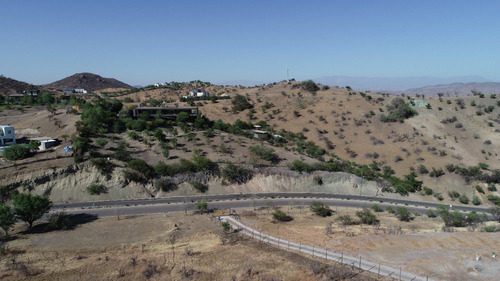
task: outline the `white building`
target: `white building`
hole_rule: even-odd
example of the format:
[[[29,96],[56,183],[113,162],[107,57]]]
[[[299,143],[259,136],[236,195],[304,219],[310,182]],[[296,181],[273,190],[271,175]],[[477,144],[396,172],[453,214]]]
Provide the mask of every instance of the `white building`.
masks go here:
[[[207,92],[203,89],[192,89],[189,93],[189,95],[187,96],[182,96],[185,98],[195,98],[193,99],[204,97],[209,97],[209,93]]]
[[[2,146],[14,144],[16,143],[14,127],[10,126],[2,125],[0,125],[0,146]]]

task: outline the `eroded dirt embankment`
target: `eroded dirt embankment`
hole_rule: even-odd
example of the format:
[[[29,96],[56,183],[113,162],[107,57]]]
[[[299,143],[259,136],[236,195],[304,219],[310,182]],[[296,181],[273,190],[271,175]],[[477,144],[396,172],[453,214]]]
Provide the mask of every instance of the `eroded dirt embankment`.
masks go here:
[[[123,175],[123,168],[117,166],[111,175],[103,175],[95,168],[88,164],[79,164],[61,168],[47,169],[25,174],[19,173],[12,177],[4,179],[4,185],[20,191],[49,196],[53,202],[72,202],[127,199],[176,196],[183,196],[201,194],[191,186],[190,182],[195,180],[208,183],[208,190],[205,194],[211,195],[218,194],[228,194],[278,192],[313,192],[375,196],[380,196],[382,188],[379,183],[365,180],[351,174],[340,172],[318,172],[310,174],[304,174],[291,171],[285,168],[268,168],[254,169],[252,178],[244,184],[228,184],[215,174],[208,173],[182,174],[169,179],[178,186],[174,191],[164,192],[156,187],[156,179],[145,183],[128,182]],[[104,184],[108,189],[107,193],[99,195],[90,195],[87,191],[87,187],[92,184]],[[420,199],[420,195],[410,195],[410,199],[416,200]],[[383,193],[385,197],[399,196],[400,195]],[[321,185],[316,181],[319,176],[322,181]]]

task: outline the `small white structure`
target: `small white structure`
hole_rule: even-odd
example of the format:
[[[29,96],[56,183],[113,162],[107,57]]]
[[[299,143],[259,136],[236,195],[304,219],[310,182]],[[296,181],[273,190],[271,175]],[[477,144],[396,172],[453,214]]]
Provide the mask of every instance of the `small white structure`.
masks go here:
[[[74,89],[74,92],[77,93],[87,94],[87,91],[84,89]]]
[[[15,131],[13,126],[1,125],[0,126],[0,146],[4,146],[14,144],[16,143],[15,135]]]
[[[57,145],[58,143],[57,139],[50,137],[43,137],[39,138],[31,138],[28,140],[32,140],[40,142],[40,144],[38,148],[41,151],[47,150],[49,148]]]
[[[189,93],[189,95],[187,96],[182,96],[187,99],[188,98],[194,98],[209,97],[209,93],[207,92],[203,89],[192,89]]]

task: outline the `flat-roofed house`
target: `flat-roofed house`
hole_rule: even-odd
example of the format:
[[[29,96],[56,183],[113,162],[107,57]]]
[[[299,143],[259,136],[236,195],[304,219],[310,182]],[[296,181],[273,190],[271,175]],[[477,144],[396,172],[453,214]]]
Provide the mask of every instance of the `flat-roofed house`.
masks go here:
[[[0,126],[0,146],[4,146],[14,144],[16,143],[15,135],[15,131],[13,126],[1,125]]]

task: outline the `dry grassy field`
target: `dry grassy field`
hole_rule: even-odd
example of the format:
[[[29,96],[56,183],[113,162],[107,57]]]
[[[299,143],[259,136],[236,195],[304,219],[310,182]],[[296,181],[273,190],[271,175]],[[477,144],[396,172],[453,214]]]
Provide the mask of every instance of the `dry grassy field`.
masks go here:
[[[324,280],[336,276],[342,280],[375,280],[371,274],[354,271],[349,267],[323,263],[322,260],[276,248],[236,233],[225,234],[218,222],[205,215],[184,215],[184,212],[133,217],[103,218],[82,224],[73,230],[33,233],[22,232],[26,226],[18,225],[12,235],[12,240],[3,244],[0,265],[0,279],[5,280],[190,280]],[[44,228],[39,225],[38,230]]]

